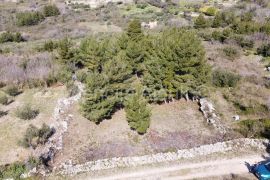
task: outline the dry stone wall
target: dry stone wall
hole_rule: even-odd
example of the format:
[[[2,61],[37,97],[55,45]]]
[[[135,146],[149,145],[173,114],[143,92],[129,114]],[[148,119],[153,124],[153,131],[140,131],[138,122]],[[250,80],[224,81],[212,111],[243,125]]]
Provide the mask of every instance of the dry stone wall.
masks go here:
[[[88,172],[123,167],[132,167],[136,166],[156,163],[174,161],[208,155],[215,153],[224,153],[230,151],[239,151],[240,149],[244,150],[248,148],[265,149],[265,143],[269,142],[265,140],[252,139],[248,139],[242,138],[244,139],[238,139],[224,142],[220,142],[213,144],[205,145],[189,149],[184,149],[176,151],[177,152],[160,153],[148,155],[131,157],[118,157],[107,159],[102,159],[95,161],[91,161],[84,164],[73,165],[71,161],[62,164],[58,170],[57,174],[68,175],[73,175],[84,172]]]

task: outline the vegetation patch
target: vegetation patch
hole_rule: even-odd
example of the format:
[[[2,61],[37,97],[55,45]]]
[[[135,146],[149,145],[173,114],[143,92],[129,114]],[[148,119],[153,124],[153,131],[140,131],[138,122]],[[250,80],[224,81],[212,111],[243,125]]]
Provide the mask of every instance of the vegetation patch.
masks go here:
[[[19,32],[14,33],[7,31],[9,32],[4,32],[0,34],[0,43],[13,42],[20,42],[24,41],[23,37],[22,36]]]
[[[29,26],[36,25],[43,21],[45,18],[43,14],[39,12],[21,12],[16,15],[17,22],[16,22],[18,26]]]
[[[19,162],[15,162],[13,163],[8,165],[0,166],[0,179],[9,179],[11,178],[16,180],[21,179],[21,175],[26,172],[26,167],[23,163]]]
[[[0,104],[5,105],[7,105],[9,101],[8,97],[5,93],[0,91]]]
[[[222,70],[215,70],[212,75],[212,81],[215,86],[220,87],[236,87],[240,79],[240,76],[234,73]]]
[[[239,53],[237,49],[233,47],[228,46],[228,47],[223,48],[222,51],[226,57],[230,59],[231,60],[233,60],[237,58],[238,56],[239,58]]]
[[[22,107],[17,108],[16,112],[15,113],[18,118],[25,120],[29,120],[33,119],[39,114],[39,110],[37,108],[33,108],[30,104],[25,104],[27,105],[23,105]]]
[[[22,140],[18,142],[20,143],[19,144],[26,148],[30,147],[35,148],[40,144],[45,144],[49,138],[53,135],[55,131],[54,128],[50,128],[48,125],[44,124],[43,124],[41,128],[37,128],[36,126],[32,125],[29,126],[26,131]]]
[[[14,97],[15,96],[19,95],[21,92],[22,94],[22,92],[17,85],[9,85],[5,87],[4,90],[7,94]]]
[[[265,138],[269,139],[270,137],[270,119],[261,119],[257,120],[248,120],[240,121],[238,124],[239,128],[237,129],[244,137],[251,138]]]

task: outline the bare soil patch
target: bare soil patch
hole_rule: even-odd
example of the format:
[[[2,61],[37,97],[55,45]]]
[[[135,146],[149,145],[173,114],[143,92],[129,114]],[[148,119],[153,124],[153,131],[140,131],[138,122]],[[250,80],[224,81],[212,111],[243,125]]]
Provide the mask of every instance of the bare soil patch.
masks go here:
[[[152,106],[152,115],[150,128],[145,135],[139,135],[134,131],[130,129],[126,120],[124,110],[117,111],[110,120],[105,120],[98,125],[86,119],[79,114],[79,106],[76,105],[70,109],[70,114],[72,114],[74,118],[69,125],[68,132],[64,138],[64,145],[63,152],[58,155],[55,162],[58,163],[68,160],[78,163],[82,163],[88,161],[113,157],[131,156],[138,155],[142,155],[159,152],[173,151],[177,149],[188,148],[208,143],[216,142],[222,139],[221,135],[214,129],[208,126],[200,111],[197,103],[195,102],[181,100],[172,103]]]

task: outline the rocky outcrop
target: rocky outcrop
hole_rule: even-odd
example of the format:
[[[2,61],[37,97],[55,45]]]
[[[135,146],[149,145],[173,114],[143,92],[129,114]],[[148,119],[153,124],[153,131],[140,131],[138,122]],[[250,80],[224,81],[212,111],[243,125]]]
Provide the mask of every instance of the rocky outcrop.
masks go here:
[[[157,163],[174,161],[183,159],[187,159],[202,156],[209,155],[215,153],[223,153],[227,152],[232,151],[246,150],[247,148],[251,148],[263,150],[265,149],[265,143],[269,142],[266,140],[248,139],[242,138],[244,139],[238,139],[225,142],[220,142],[213,144],[205,145],[189,149],[185,149],[179,150],[175,152],[161,153],[154,154],[142,156],[128,157],[118,157],[107,159],[102,159],[95,161],[91,161],[84,164],[73,165],[71,161],[61,164],[60,168],[56,174],[67,175],[74,175],[79,173],[86,172],[116,168],[123,167],[132,167],[142,165]]]
[[[214,107],[212,103],[205,98],[201,98],[199,101],[200,106],[200,110],[201,110],[208,123],[214,126],[220,133],[225,134],[227,133],[226,128],[222,125],[220,117],[218,116]]]

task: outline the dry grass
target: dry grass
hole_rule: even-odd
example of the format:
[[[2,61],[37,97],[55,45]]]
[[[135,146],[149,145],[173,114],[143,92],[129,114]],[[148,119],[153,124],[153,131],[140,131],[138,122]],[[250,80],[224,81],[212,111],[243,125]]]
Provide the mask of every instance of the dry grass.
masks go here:
[[[47,88],[46,92],[39,89],[30,89],[21,94],[15,98],[15,102],[12,103],[7,106],[3,106],[0,108],[7,110],[9,114],[0,118],[0,145],[1,143],[0,152],[0,164],[10,163],[17,160],[23,160],[30,155],[31,151],[23,148],[18,145],[18,140],[22,139],[23,135],[29,124],[33,124],[39,127],[44,123],[49,124],[51,123],[51,117],[58,98],[65,96],[65,87],[58,87],[54,88]],[[20,119],[15,116],[15,111],[18,106],[27,103],[31,103],[40,108],[40,113],[35,119],[28,121],[24,121]]]

